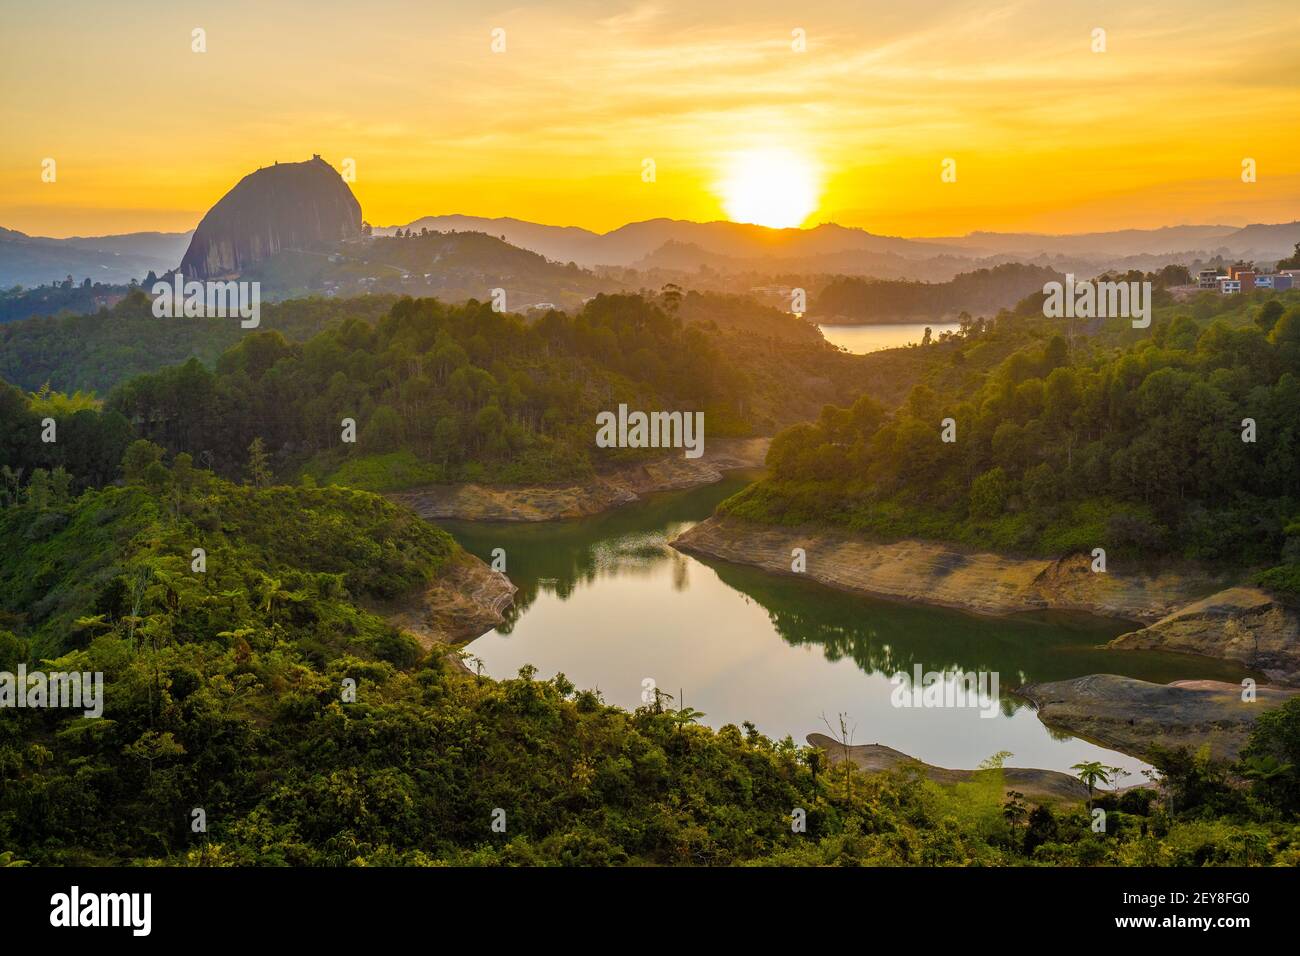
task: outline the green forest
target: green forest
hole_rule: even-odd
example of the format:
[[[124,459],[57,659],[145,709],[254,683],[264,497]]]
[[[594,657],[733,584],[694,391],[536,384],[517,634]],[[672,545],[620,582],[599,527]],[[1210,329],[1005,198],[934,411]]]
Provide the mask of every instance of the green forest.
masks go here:
[[[198,359],[123,381],[102,404],[89,394],[0,386],[0,664],[105,674],[104,717],[47,709],[11,709],[0,723],[0,858],[36,864],[333,865],[1184,865],[1300,863],[1300,701],[1263,716],[1236,767],[1182,750],[1154,754],[1166,785],[1094,796],[1110,815],[1107,835],[1092,833],[1087,806],[1038,805],[1004,789],[997,755],[967,784],[942,788],[911,771],[865,774],[814,749],[762,736],[752,724],[701,727],[698,712],[661,699],[629,713],[563,678],[493,680],[468,672],[456,647],[421,640],[395,623],[393,611],[472,560],[445,532],[353,481],[407,459],[418,477],[551,477],[591,469],[589,414],[608,401],[683,403],[739,434],[761,430],[819,395],[877,393],[780,433],[769,457],[771,476],[725,506],[767,520],[834,521],[874,531],[981,537],[1030,548],[1054,544],[1084,514],[1118,546],[1166,534],[1239,560],[1275,561],[1287,552],[1295,495],[1294,437],[1277,422],[1294,401],[1300,309],[1252,305],[1218,316],[1161,315],[1147,341],[1116,328],[1075,342],[1033,319],[1031,303],[942,343],[860,362],[763,312],[764,333],[745,333],[744,305],[669,294],[597,297],[577,316],[552,313],[531,324],[485,307],[400,299],[372,323],[347,311],[303,342],[274,331],[248,333],[207,366]],[[1113,465],[1139,442],[1171,440],[1181,468],[1135,472]],[[1237,447],[1214,436],[1250,411],[1260,426],[1246,461]],[[342,409],[358,420],[358,447],[338,446]],[[1180,418],[1153,429],[1144,417],[1172,402]],[[939,442],[940,418],[958,421],[955,445]],[[1270,523],[1233,531],[1252,507]],[[798,377],[821,380],[802,397],[789,394]],[[890,401],[917,377],[924,379],[893,412]],[[795,810],[806,812],[806,833],[791,829]],[[58,441],[40,440],[48,419],[58,427]],[[1190,414],[1196,429],[1169,429]]]
[[[809,312],[820,321],[859,323],[954,319],[961,313],[992,314],[1019,301],[1048,282],[1062,280],[1062,275],[1052,268],[1018,263],[1006,264],[962,273],[948,282],[934,283],[906,280],[887,280],[848,276],[835,276],[810,303]]]
[[[131,379],[112,391],[105,406],[135,423],[140,434],[175,452],[186,450],[229,477],[239,477],[252,439],[263,439],[277,475],[309,474],[322,483],[334,480],[375,491],[442,481],[538,482],[588,477],[598,466],[658,452],[593,447],[595,414],[625,403],[631,408],[705,412],[708,437],[741,436],[769,430],[790,414],[781,408],[784,383],[799,366],[830,372],[830,394],[852,395],[848,373],[855,362],[818,339],[787,346],[779,361],[768,361],[782,339],[722,330],[680,317],[678,298],[663,303],[637,295],[601,295],[574,316],[552,311],[532,322],[476,302],[451,307],[430,299],[401,299],[374,325],[349,316],[300,345],[275,332],[249,334],[217,360],[212,372],[197,360]],[[355,443],[343,440],[344,419],[355,422]],[[803,326],[787,315],[782,323]]]
[[[1035,806],[1014,793],[1004,798],[996,759],[971,783],[944,789],[908,771],[869,775],[828,761],[824,752],[762,737],[751,725],[701,728],[696,712],[655,703],[627,713],[560,676],[540,682],[527,667],[514,679],[496,681],[463,672],[453,649],[424,646],[384,621],[384,602],[435,579],[464,556],[447,535],[374,494],[346,489],[233,485],[140,438],[125,453],[121,484],[80,494],[28,492],[0,510],[0,669],[40,660],[48,669],[104,673],[106,710],[99,720],[52,710],[14,710],[0,724],[0,850],[8,860],[37,864],[326,865],[1019,865],[1300,864],[1300,827],[1286,821],[1300,808],[1300,706],[1295,702],[1261,719],[1243,765],[1250,787],[1231,784],[1224,768],[1184,752],[1164,756],[1169,799],[1143,789],[1096,798],[1109,812],[1109,835],[1093,834],[1085,807]],[[806,811],[807,832],[792,831],[795,808]],[[206,569],[193,571],[196,546],[206,551]]]
[[[70,392],[80,390],[105,395],[115,386],[135,376],[195,358],[205,365],[212,365],[223,352],[239,343],[247,332],[235,321],[177,317],[161,320],[152,315],[150,298],[137,288],[111,308],[83,315],[51,311],[48,315],[0,325],[0,378],[33,392],[45,385],[56,391]],[[259,331],[276,331],[291,341],[303,341],[332,324],[349,317],[373,324],[391,309],[398,297],[390,295],[368,295],[343,300],[317,297],[262,304]]]
[[[1217,306],[1215,295],[1191,306],[1165,306],[1147,334],[1137,337],[1122,320],[1086,338],[1041,317],[1036,297],[947,346],[947,366],[917,385],[896,410],[865,396],[847,407],[826,406],[817,421],[786,428],[775,438],[768,457],[769,476],[723,504],[720,510],[743,518],[788,524],[827,523],[886,538],[915,536],[1013,552],[1053,556],[1100,547],[1114,553],[1177,557],[1273,568],[1263,582],[1289,591],[1300,587],[1300,421],[1300,297],[1292,294],[1247,305],[1224,301],[1224,314],[1193,317]]]

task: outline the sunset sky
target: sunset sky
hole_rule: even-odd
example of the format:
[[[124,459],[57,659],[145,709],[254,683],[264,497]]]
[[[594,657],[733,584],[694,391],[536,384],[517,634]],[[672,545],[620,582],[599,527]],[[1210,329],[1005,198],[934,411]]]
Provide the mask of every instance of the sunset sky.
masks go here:
[[[503,216],[603,230],[656,216],[704,220],[728,217],[729,190],[756,188],[746,158],[777,156],[776,173],[800,178],[781,194],[810,193],[813,208],[802,225],[833,221],[895,236],[941,236],[978,230],[1068,232],[1192,223],[1281,222],[1300,218],[1300,19],[1293,0],[1156,0],[1140,4],[1054,0],[963,2],[664,2],[572,0],[461,3],[330,0],[50,2],[6,5],[0,45],[0,226],[51,236],[187,229],[246,172],[275,161],[355,159],[354,190],[370,223],[389,225],[442,213]],[[206,30],[207,53],[190,51],[194,27]],[[1240,180],[1245,157],[1257,161],[1258,182]],[[957,182],[941,182],[943,159],[956,160]],[[41,162],[57,162],[57,182],[41,182]],[[492,29],[505,29],[505,52],[492,52]],[[1106,31],[1106,53],[1090,49],[1098,26]],[[645,159],[655,161],[655,182],[642,182]],[[806,32],[806,51],[792,49],[794,30]]]

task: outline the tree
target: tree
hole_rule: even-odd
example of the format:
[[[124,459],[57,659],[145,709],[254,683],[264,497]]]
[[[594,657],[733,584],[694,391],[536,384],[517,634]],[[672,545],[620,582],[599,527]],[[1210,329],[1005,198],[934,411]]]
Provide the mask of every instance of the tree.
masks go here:
[[[976,518],[996,518],[1003,512],[1010,489],[1010,484],[1005,473],[1001,467],[995,467],[976,478],[972,485],[970,495],[970,514]]]
[[[1281,302],[1276,299],[1270,299],[1261,306],[1255,317],[1255,323],[1266,335],[1271,332],[1273,328],[1284,313],[1285,309]]]
[[[72,476],[61,464],[50,473],[50,487],[53,504],[58,505],[66,504],[70,498]]]
[[[1254,724],[1248,745],[1242,752],[1244,775],[1255,782],[1255,789],[1270,802],[1292,813],[1300,810],[1300,749],[1300,698],[1293,698],[1280,707],[1262,714]]]
[[[1300,372],[1300,306],[1294,306],[1285,312],[1278,320],[1269,334],[1269,341],[1275,345],[1279,356],[1287,368]]]
[[[194,466],[192,457],[189,453],[183,452],[175,456],[171,469],[173,481],[179,493],[184,494],[189,492],[194,486],[199,477],[199,473]]]
[[[1088,787],[1087,807],[1091,810],[1093,796],[1097,783],[1109,784],[1110,780],[1108,771],[1115,769],[1106,767],[1098,761],[1090,761],[1072,765],[1071,769],[1076,770],[1078,778]]]
[[[0,465],[0,503],[16,503],[20,500],[21,490],[22,466],[14,471],[8,464]]]
[[[837,715],[838,733],[823,712],[822,719],[830,732],[833,739],[840,744],[842,752],[842,761],[845,771],[846,796],[851,802],[851,779],[853,763],[850,753],[857,727],[856,722],[850,722],[849,716],[842,712]]]
[[[1040,803],[1029,813],[1023,847],[1026,857],[1032,857],[1036,848],[1041,845],[1055,842],[1059,836],[1059,825],[1050,807]]]
[[[681,287],[674,283],[668,283],[664,285],[661,295],[664,305],[664,309],[671,314],[675,314],[678,310],[682,301],[683,296]]]
[[[27,484],[26,495],[28,504],[35,509],[42,512],[49,508],[53,497],[49,472],[43,468],[37,468],[32,473]]]
[[[248,448],[248,456],[247,473],[254,486],[260,488],[266,487],[270,482],[271,475],[268,455],[262,440],[259,435],[253,439]]]
[[[154,761],[161,759],[183,755],[186,751],[170,731],[160,733],[153,730],[145,730],[137,740],[123,748],[123,753],[129,756],[144,760],[148,768],[148,776],[152,776]]]
[[[679,689],[679,694],[678,698],[679,708],[669,713],[669,717],[679,732],[684,725],[696,723],[707,714],[684,705],[684,690]]]
[[[402,420],[396,409],[389,405],[380,405],[373,412],[361,435],[363,449],[369,452],[381,453],[399,450],[403,440]]]
[[[1289,257],[1278,261],[1275,268],[1279,270],[1286,269],[1300,269],[1300,241],[1295,244],[1293,255]]]
[[[1018,791],[1011,790],[1006,793],[1006,799],[1003,806],[1002,815],[1013,835],[1017,832],[1020,827],[1026,822],[1029,814],[1029,809],[1023,798],[1024,794]]]
[[[128,446],[123,456],[121,467],[125,478],[128,484],[145,484],[150,466],[160,462],[165,450],[162,447],[144,439],[137,439]]]

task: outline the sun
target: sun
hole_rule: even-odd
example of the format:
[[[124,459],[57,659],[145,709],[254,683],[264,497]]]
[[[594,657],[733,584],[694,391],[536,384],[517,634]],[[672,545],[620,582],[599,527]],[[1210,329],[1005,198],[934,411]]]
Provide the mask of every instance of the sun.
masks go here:
[[[726,175],[718,187],[729,220],[779,228],[796,227],[802,224],[818,207],[820,184],[814,164],[805,157],[791,151],[779,149],[759,149],[739,152],[728,158]]]

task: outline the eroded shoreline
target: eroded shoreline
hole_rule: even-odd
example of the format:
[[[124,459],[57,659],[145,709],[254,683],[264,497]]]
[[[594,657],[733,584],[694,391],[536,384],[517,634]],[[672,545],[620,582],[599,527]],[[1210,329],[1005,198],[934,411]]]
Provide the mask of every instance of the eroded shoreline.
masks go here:
[[[428,520],[448,519],[481,521],[534,522],[586,517],[634,502],[656,492],[688,489],[719,482],[727,471],[762,468],[771,439],[766,437],[735,439],[712,439],[707,443],[703,457],[688,460],[679,454],[623,467],[583,482],[539,486],[467,484],[439,485],[386,495],[392,500],[406,506]]]
[[[783,528],[714,515],[671,541],[679,550],[792,576],[792,550],[802,547],[806,555],[805,576],[821,584],[861,595],[999,616],[1037,610],[1069,610],[1134,621],[1144,626],[1115,638],[1106,647],[1193,654],[1232,661],[1262,673],[1278,686],[1259,686],[1251,699],[1241,685],[1205,680],[1158,684],[1104,673],[1023,687],[1017,693],[1032,703],[1042,723],[1095,744],[1146,760],[1155,747],[1196,749],[1208,745],[1215,758],[1232,761],[1239,755],[1259,714],[1280,706],[1300,691],[1300,614],[1293,605],[1257,588],[1235,586],[1229,576],[1191,567],[1093,574],[1087,556],[1077,555],[1056,560],[1011,558],[991,553],[969,552],[938,543],[911,540],[882,544],[837,529]]]
[[[986,552],[969,552],[953,546],[918,540],[877,543],[847,531],[819,528],[790,528],[756,523],[715,515],[687,530],[670,543],[681,551],[701,554],[782,574],[792,574],[792,551],[800,547],[806,555],[806,568],[800,575],[828,586],[865,595],[997,616],[1040,610],[1079,611],[1151,625],[1191,602],[1211,595],[1231,583],[1229,577],[1191,570],[1094,574],[1085,555],[1056,559],[1014,558]]]

